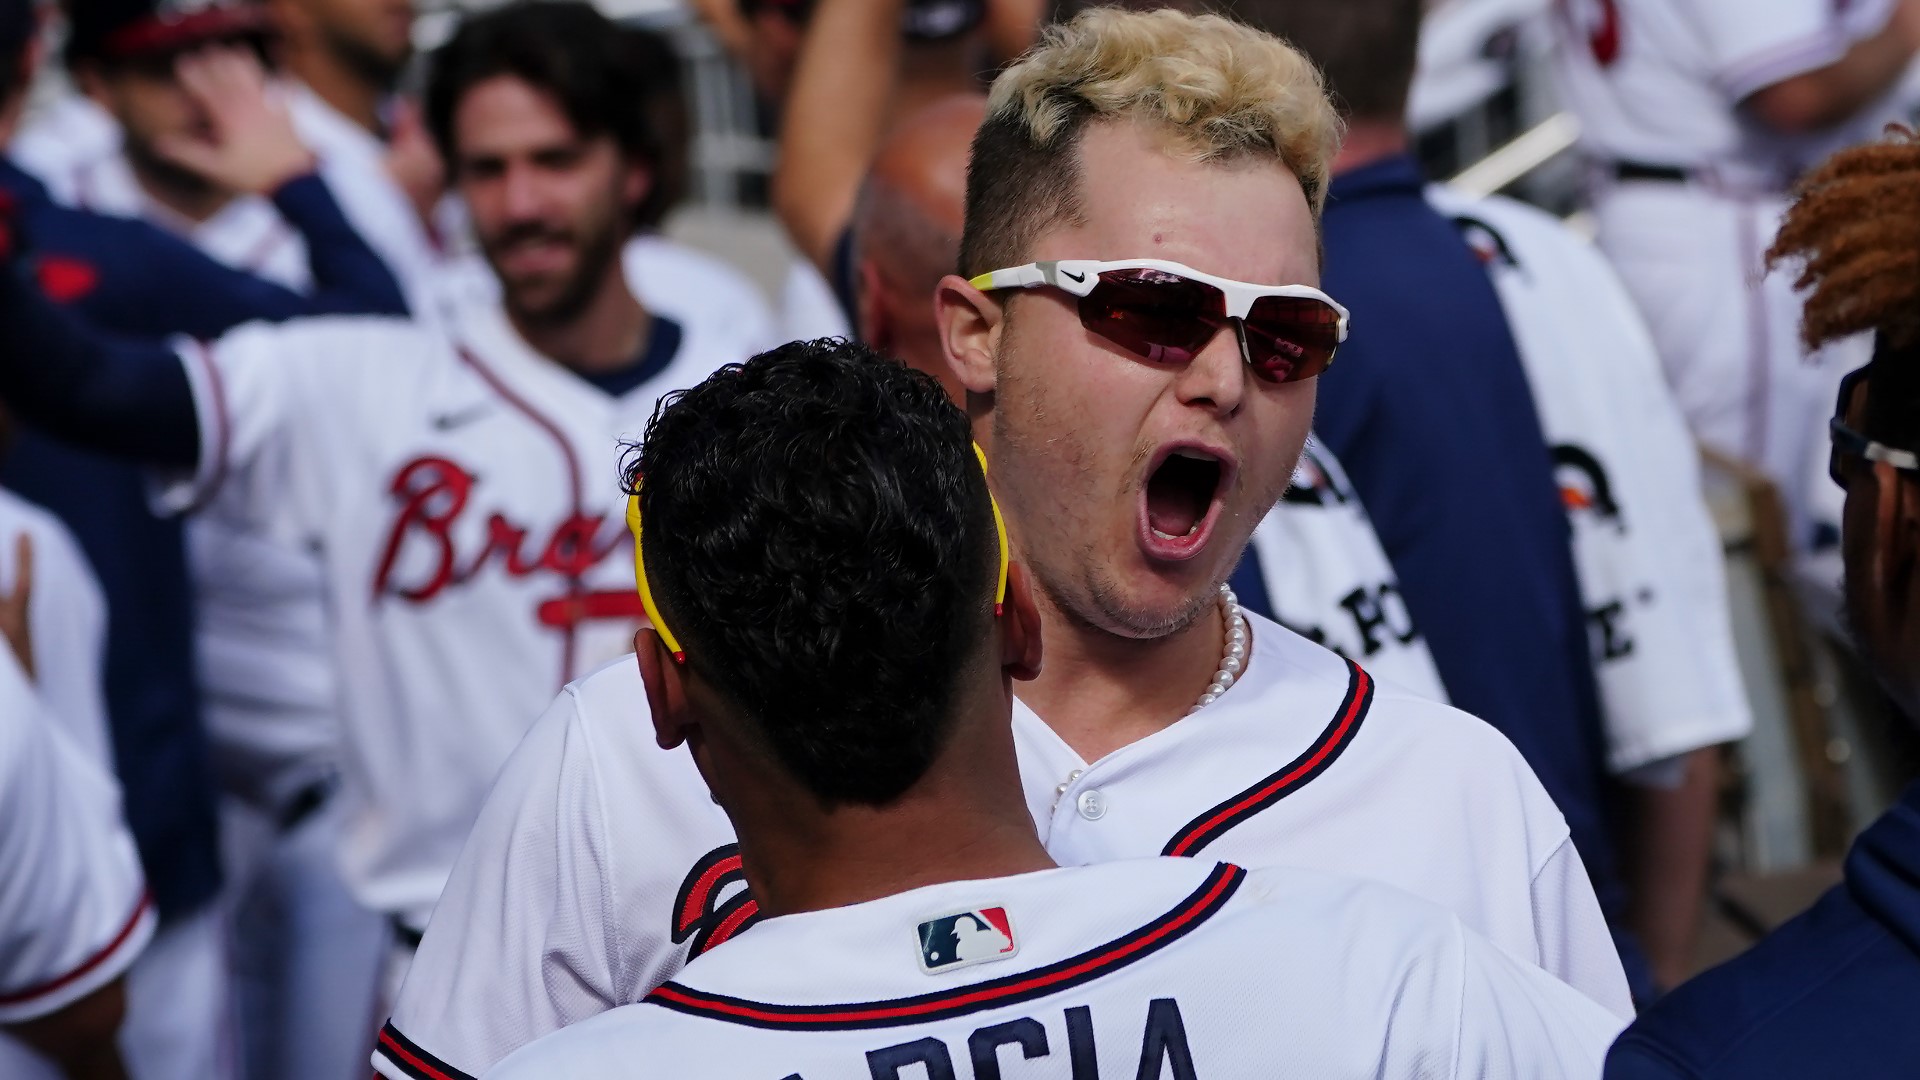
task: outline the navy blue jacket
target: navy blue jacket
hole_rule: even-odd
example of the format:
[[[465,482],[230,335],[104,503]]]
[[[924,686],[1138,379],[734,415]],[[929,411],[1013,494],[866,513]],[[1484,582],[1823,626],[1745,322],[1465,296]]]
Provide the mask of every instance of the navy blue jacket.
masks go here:
[[[1412,159],[1401,155],[1343,174],[1333,181],[1325,214],[1325,289],[1352,311],[1352,335],[1321,380],[1314,429],[1342,463],[1367,509],[1453,703],[1494,725],[1516,746],[1559,806],[1616,933],[1623,904],[1607,820],[1605,759],[1598,698],[1567,521],[1529,385],[1493,283],[1454,225],[1425,201],[1423,176]],[[1629,977],[1645,992],[1644,970],[1628,948]]]
[[[1606,1080],[1724,1080],[1779,1077],[1842,1077],[1853,1080],[1920,1076],[1920,850],[1920,785],[1914,786],[1857,840],[1845,863],[1845,882],[1827,893],[1812,909],[1782,926],[1745,954],[1680,986],[1647,1011],[1622,1035],[1607,1058]]]
[[[215,795],[194,675],[193,612],[180,524],[149,512],[142,470],[130,464],[80,450],[27,429],[7,451],[0,483],[52,511],[72,530],[102,583],[109,611],[105,671],[109,723],[130,826],[163,919],[192,912],[213,896],[219,885]],[[13,198],[19,245],[29,255],[24,267],[45,293],[104,331],[153,341],[176,333],[211,338],[244,321],[336,312],[405,313],[403,295],[390,272],[347,222],[324,183],[313,175],[292,181],[274,195],[274,204],[307,241],[316,290],[307,297],[218,263],[177,237],[143,222],[71,210],[55,204],[36,180],[0,159],[0,189]]]

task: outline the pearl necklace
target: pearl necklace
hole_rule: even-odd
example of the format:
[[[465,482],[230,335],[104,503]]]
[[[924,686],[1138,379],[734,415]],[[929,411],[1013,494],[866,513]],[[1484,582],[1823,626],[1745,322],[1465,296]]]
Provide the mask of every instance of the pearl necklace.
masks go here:
[[[1226,627],[1225,644],[1220,664],[1209,685],[1186,715],[1193,715],[1212,703],[1234,683],[1244,670],[1249,642],[1249,632],[1243,610],[1237,602],[1237,597],[1225,582],[1218,588],[1221,611]],[[1056,789],[1054,804],[1055,810],[1067,791],[1085,772],[1076,768]]]
[[[1237,602],[1237,597],[1225,582],[1219,586],[1220,602],[1227,630],[1222,658],[1210,684],[1186,715],[1192,715],[1212,703],[1233,684],[1244,670],[1249,640],[1249,632],[1243,610]]]

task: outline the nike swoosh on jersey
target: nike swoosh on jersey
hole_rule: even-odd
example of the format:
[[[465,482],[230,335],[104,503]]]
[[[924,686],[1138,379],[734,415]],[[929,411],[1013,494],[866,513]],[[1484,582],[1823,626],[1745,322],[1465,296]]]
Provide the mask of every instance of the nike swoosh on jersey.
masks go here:
[[[434,415],[431,419],[435,431],[450,431],[467,425],[486,416],[494,410],[492,404],[483,403],[463,409]]]

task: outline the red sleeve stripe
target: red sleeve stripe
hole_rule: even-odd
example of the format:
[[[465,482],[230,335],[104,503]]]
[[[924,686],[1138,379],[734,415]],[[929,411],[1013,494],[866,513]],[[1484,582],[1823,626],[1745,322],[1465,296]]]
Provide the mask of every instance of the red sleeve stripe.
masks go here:
[[[376,1049],[380,1055],[413,1080],[477,1080],[474,1076],[451,1066],[426,1051],[400,1033],[389,1021],[379,1033]]]
[[[1217,865],[1195,892],[1156,920],[1120,938],[1051,965],[996,980],[908,998],[863,1004],[793,1005],[755,1002],[697,990],[679,983],[668,982],[649,994],[645,1001],[691,1015],[762,1028],[797,1030],[849,1030],[893,1027],[940,1020],[1011,1005],[1058,992],[1111,973],[1155,953],[1194,930],[1223,908],[1245,878],[1245,870],[1225,863]]]
[[[1334,717],[1312,745],[1286,766],[1199,816],[1167,842],[1161,853],[1167,856],[1193,856],[1233,828],[1285,798],[1327,770],[1353,740],[1370,706],[1373,689],[1371,677],[1353,661],[1346,661],[1350,670],[1350,686]]]
[[[14,1007],[55,993],[84,978],[115,957],[135,934],[152,907],[151,894],[144,888],[131,914],[110,942],[73,969],[58,977],[20,991],[0,995],[0,1007]]]

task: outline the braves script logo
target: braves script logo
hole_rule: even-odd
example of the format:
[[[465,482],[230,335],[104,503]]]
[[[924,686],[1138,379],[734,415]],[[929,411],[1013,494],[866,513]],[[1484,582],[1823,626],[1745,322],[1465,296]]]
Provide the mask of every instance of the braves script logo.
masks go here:
[[[547,530],[538,531],[497,511],[488,515],[484,540],[477,550],[462,552],[455,541],[455,530],[472,508],[477,479],[459,464],[442,456],[423,456],[400,468],[389,487],[399,506],[372,583],[376,596],[392,596],[414,603],[428,603],[448,589],[472,581],[491,565],[513,578],[548,572],[569,581],[568,595],[541,604],[537,615],[543,624],[567,627],[587,618],[645,617],[634,591],[583,592],[578,589],[580,579],[607,556],[626,547],[627,535],[620,525],[609,528],[605,516],[569,515]],[[426,570],[400,580],[397,570],[402,550],[422,548],[430,553]]]
[[[760,914],[757,903],[746,890],[738,844],[729,844],[715,849],[698,860],[686,876],[677,894],[673,909],[672,940],[677,944],[691,939],[689,959],[723,943],[757,920]]]

